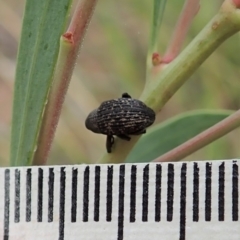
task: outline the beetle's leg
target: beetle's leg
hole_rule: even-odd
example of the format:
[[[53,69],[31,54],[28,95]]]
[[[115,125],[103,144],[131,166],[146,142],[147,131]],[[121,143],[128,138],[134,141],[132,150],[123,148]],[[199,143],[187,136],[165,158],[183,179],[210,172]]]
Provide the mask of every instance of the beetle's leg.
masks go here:
[[[123,93],[122,96],[122,98],[131,98],[131,96],[127,93]]]
[[[134,135],[138,135],[145,134],[146,133],[146,129],[144,129],[142,130],[131,134]]]
[[[116,136],[124,140],[129,141],[130,141],[131,138],[127,135],[123,134],[120,134]]]
[[[112,147],[114,143],[114,137],[111,135],[107,135],[106,142],[106,148],[108,153],[111,153]]]

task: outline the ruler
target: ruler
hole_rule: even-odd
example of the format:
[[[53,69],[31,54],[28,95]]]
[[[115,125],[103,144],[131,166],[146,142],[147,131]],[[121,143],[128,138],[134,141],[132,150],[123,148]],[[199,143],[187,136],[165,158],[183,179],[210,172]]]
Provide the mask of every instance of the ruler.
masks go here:
[[[240,160],[226,160],[224,161],[196,162],[135,164],[87,165],[54,166],[36,167],[0,168],[0,239],[9,240],[24,239],[28,240],[49,239],[69,240],[73,239],[96,240],[108,239],[119,240],[144,240],[148,239],[155,240],[198,240],[202,239],[231,240],[240,240],[239,203],[239,168]]]

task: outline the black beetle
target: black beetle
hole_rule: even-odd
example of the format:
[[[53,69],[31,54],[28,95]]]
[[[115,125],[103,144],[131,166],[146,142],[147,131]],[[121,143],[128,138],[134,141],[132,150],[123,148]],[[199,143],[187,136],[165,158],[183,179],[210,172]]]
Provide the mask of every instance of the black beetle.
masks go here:
[[[121,98],[105,101],[96,109],[91,112],[88,116],[85,122],[86,128],[94,132],[107,135],[106,146],[108,153],[111,153],[112,146],[114,143],[114,139],[113,135],[115,135],[122,139],[129,141],[131,139],[128,135],[138,135],[146,133],[146,128],[153,124],[155,120],[155,113],[152,109],[148,107],[141,101],[136,99],[132,99],[130,95],[126,93],[123,93]]]

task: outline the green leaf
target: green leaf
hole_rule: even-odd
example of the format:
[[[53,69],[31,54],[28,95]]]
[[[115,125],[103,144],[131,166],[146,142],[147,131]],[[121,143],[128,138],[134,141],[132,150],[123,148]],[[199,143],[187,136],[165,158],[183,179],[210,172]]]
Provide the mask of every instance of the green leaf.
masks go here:
[[[158,38],[159,40],[158,36],[160,31],[160,27],[162,22],[163,17],[166,3],[167,0],[154,0],[153,11],[153,16],[151,30],[151,34],[150,45],[149,50],[150,54],[158,50],[157,48]]]
[[[221,110],[200,110],[189,112],[170,119],[166,121],[151,128],[138,142],[135,146],[132,151],[127,158],[125,162],[147,162],[152,160],[167,152],[212,126],[230,115],[233,111]]]
[[[11,150],[11,166],[24,165],[31,165],[38,138],[39,128],[41,124],[44,107],[47,100],[47,95],[52,82],[52,78],[58,54],[60,37],[64,30],[66,19],[72,0],[27,0],[26,4],[21,36],[21,40],[19,48],[16,74],[15,78],[14,101],[12,123]]]

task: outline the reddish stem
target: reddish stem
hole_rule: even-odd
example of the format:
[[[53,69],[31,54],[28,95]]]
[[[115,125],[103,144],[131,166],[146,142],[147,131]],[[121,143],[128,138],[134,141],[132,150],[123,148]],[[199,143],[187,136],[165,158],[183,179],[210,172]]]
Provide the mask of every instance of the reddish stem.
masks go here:
[[[240,0],[232,0],[233,4],[237,7],[235,8],[240,8]]]
[[[198,150],[210,143],[218,139],[233,130],[240,126],[240,110],[238,110],[238,111],[206,130],[199,134],[195,137],[191,139],[170,151],[161,156],[153,161],[154,162],[163,162],[178,161]]]
[[[97,0],[82,0],[78,4],[73,16],[72,20],[66,33],[62,35],[62,38],[67,45],[62,47],[62,52],[60,52],[54,77],[53,85],[50,91],[48,103],[45,110],[43,118],[43,123],[40,132],[38,147],[34,157],[34,164],[38,165],[45,164],[48,156],[55,132],[61,111],[64,100],[72,74],[73,70],[78,54],[80,48],[86,31],[95,7]],[[60,77],[58,76],[60,71]]]
[[[183,9],[176,26],[170,43],[166,52],[162,60],[163,63],[168,63],[175,59],[178,54],[179,54],[187,33],[195,15],[196,15],[200,8],[200,3],[199,5],[200,0],[186,0]]]

